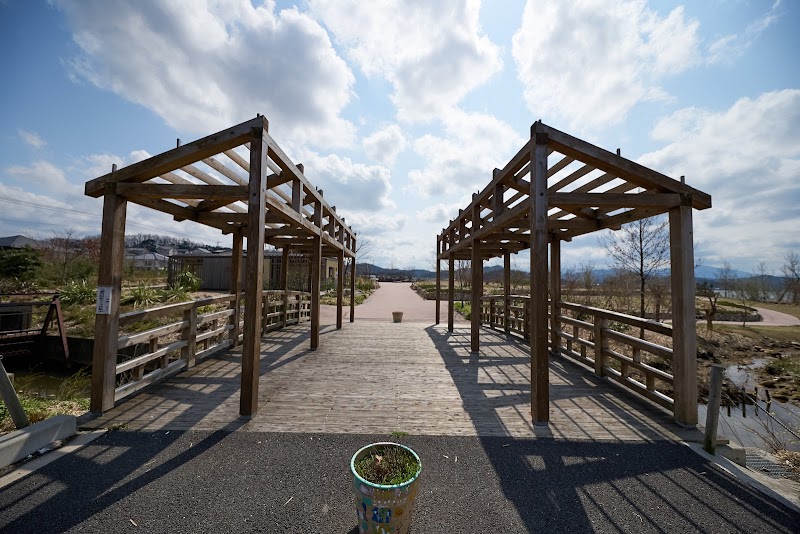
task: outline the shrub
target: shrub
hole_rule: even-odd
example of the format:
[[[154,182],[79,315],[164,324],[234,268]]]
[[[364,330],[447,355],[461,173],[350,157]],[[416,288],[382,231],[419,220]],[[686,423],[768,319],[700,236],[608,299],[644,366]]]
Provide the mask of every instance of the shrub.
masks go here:
[[[159,293],[155,288],[145,283],[140,283],[138,286],[133,288],[130,295],[124,300],[124,304],[130,304],[136,307],[144,307],[151,306],[161,301]]]
[[[194,292],[199,290],[201,283],[201,281],[199,277],[190,271],[184,270],[177,276],[176,281],[176,286],[183,289],[188,292]]]
[[[86,279],[80,281],[70,280],[61,291],[61,301],[67,304],[87,304],[93,301],[96,295],[96,288],[88,283]]]
[[[37,272],[41,268],[42,264],[39,252],[33,249],[29,245],[24,248],[16,249],[0,250],[0,277],[19,280],[21,282],[29,281],[34,278]]]

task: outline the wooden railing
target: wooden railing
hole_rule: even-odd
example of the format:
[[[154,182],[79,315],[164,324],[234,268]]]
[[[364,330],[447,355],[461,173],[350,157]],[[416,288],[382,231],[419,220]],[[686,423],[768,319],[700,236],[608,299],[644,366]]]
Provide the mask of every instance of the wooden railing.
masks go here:
[[[658,361],[672,363],[672,349],[620,331],[629,328],[638,334],[640,330],[673,338],[671,326],[637,317],[598,308],[560,301],[557,306],[558,314],[554,317],[550,313],[548,317],[551,345],[560,353],[594,369],[596,375],[609,377],[638,394],[671,410],[673,406],[673,398],[668,395],[672,390],[674,376],[650,364]],[[529,296],[510,296],[508,322],[506,326],[505,301],[504,296],[484,296],[481,300],[481,323],[490,327],[504,330],[528,338]]]
[[[119,319],[120,329],[132,330],[131,325],[158,318],[174,316],[177,321],[120,337],[117,346],[124,360],[116,365],[115,402],[157,382],[240,342],[241,338],[243,296],[239,299],[240,309],[235,311],[236,295],[230,294],[188,302],[172,304],[121,314]],[[261,296],[262,302],[262,334],[284,326],[310,320],[310,294],[296,291],[264,291]]]

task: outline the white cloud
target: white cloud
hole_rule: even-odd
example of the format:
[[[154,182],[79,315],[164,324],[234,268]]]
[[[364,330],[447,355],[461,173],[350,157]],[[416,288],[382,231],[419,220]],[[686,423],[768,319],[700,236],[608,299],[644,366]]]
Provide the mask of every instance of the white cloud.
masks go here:
[[[426,206],[416,212],[417,217],[422,221],[434,224],[443,228],[448,225],[450,220],[454,219],[458,215],[458,211],[468,204],[467,198],[464,202],[455,203],[449,204],[439,203]]]
[[[367,137],[362,140],[362,145],[366,154],[372,159],[385,166],[393,166],[398,155],[405,149],[407,144],[406,139],[402,131],[398,125],[394,124],[377,130]]]
[[[581,0],[573,2],[528,0],[524,11],[522,25],[513,38],[512,52],[517,66],[519,79],[525,86],[524,95],[528,108],[539,117],[550,117],[567,122],[570,128],[584,130],[621,122],[637,103],[644,100],[663,99],[669,97],[658,84],[662,78],[682,71],[701,62],[697,32],[699,22],[686,19],[682,6],[676,7],[665,18],[646,8],[645,0]]]
[[[398,119],[405,121],[427,121],[437,117],[441,111],[455,105],[474,88],[482,84],[502,68],[500,49],[483,34],[479,21],[480,0],[468,0],[461,2],[431,2],[427,0],[389,0],[365,2],[360,0],[309,0],[310,8],[326,25],[347,50],[346,55],[368,76],[382,76],[395,86],[391,98],[397,109]]]
[[[19,129],[18,133],[21,139],[27,144],[37,149],[44,147],[47,143],[37,134],[33,132],[29,132],[25,130]]]
[[[800,90],[792,89],[765,93],[754,99],[742,98],[726,110],[719,112],[690,108],[682,110],[658,122],[653,131],[654,138],[670,143],[663,148],[638,158],[640,163],[672,176],[686,175],[687,183],[712,195],[714,208],[696,214],[695,239],[704,243],[710,266],[727,258],[744,270],[749,270],[760,261],[779,263],[785,252],[800,249],[800,208],[800,125]]]
[[[753,21],[739,34],[730,34],[722,37],[713,42],[708,48],[708,56],[707,60],[709,63],[730,62],[742,55],[761,35],[765,30],[779,19],[783,13],[781,7],[781,0],[775,0],[768,11],[760,17]]]
[[[524,144],[527,140],[507,124],[490,115],[453,110],[443,117],[446,137],[439,137],[428,133],[415,140],[413,144],[415,151],[426,160],[426,168],[409,171],[410,188],[426,196],[438,196],[446,193],[450,198],[466,197],[484,188],[492,178],[493,168],[502,168],[508,161]]]
[[[68,24],[82,53],[68,62],[73,75],[116,93],[155,112],[173,127],[181,131],[204,134],[219,130],[262,113],[270,120],[271,129],[279,140],[298,139],[323,146],[347,146],[355,140],[355,126],[339,116],[352,97],[354,76],[343,60],[335,52],[326,32],[315,20],[293,8],[275,12],[274,1],[255,7],[247,0],[144,2],[56,0],[56,4],[66,13]]]
[[[350,158],[338,156],[334,154],[323,156],[306,149],[299,149],[299,160],[306,166],[304,173],[316,187],[323,190],[325,199],[332,205],[337,205],[337,213],[356,212],[372,213],[396,207],[391,199],[392,186],[390,170],[382,166],[354,163]]]

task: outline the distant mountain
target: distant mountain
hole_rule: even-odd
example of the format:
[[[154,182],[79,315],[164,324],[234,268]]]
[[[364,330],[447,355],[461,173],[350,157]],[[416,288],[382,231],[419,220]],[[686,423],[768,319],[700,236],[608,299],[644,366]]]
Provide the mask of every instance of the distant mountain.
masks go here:
[[[695,277],[705,279],[714,280],[718,279],[720,271],[723,269],[719,267],[701,265],[695,268]],[[738,270],[732,270],[731,273],[734,278],[749,278],[755,276],[754,274]]]

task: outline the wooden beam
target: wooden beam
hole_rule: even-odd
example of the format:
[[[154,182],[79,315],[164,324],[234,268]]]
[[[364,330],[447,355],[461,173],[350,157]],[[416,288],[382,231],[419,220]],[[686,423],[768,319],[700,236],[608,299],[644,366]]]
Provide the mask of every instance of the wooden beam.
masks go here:
[[[247,199],[248,193],[248,188],[244,186],[220,185],[204,185],[194,184],[190,185],[178,184],[130,183],[118,183],[118,194],[131,198],[181,199],[197,199],[226,200],[230,202]]]
[[[351,262],[350,285],[350,299],[349,303],[350,309],[349,322],[354,323],[355,298],[356,280],[356,257],[354,253]],[[353,243],[352,247],[355,251],[355,237],[353,237]]]
[[[472,272],[471,297],[471,352],[475,353],[479,352],[480,344],[481,312],[481,300],[483,289],[483,261],[481,257],[481,241],[475,240],[472,244],[471,268]],[[480,209],[476,206],[475,210]]]
[[[661,190],[666,191],[691,195],[693,206],[698,209],[711,208],[711,198],[708,194],[693,188],[658,172],[555,129],[540,123],[542,133],[547,134],[550,147],[565,155],[569,156],[645,188],[655,187]]]
[[[322,254],[322,237],[316,234],[313,238],[313,243],[311,259],[311,325],[310,348],[315,351],[319,345],[320,319],[321,268]],[[319,201],[314,204],[314,224],[320,227],[322,216],[322,205]]]
[[[231,307],[234,312],[229,321],[232,328],[230,332],[231,346],[236,347],[239,343],[239,336],[241,332],[240,320],[242,281],[243,238],[241,232],[234,232],[232,239],[231,272],[230,275],[230,291],[236,296],[231,303]]]
[[[531,151],[532,168],[531,172],[530,207],[530,233],[531,237],[530,258],[530,339],[531,361],[531,401],[532,419],[536,425],[546,425],[549,421],[549,365],[548,342],[548,232],[547,148],[548,138],[542,131],[542,123],[535,123],[531,129],[531,137],[534,142]]]
[[[250,138],[251,129],[255,127],[267,128],[267,121],[263,116],[253,119],[203,138],[133,164],[117,171],[97,178],[86,183],[85,188],[85,194],[94,197],[102,195],[106,183],[129,182],[143,182],[147,180],[233,148],[242,144]]]
[[[692,215],[692,200],[686,197],[684,204],[669,211],[672,304],[673,332],[673,363],[672,361],[674,400],[673,408],[676,422],[685,426],[693,427],[698,423],[697,402],[697,384],[695,290]]]
[[[95,413],[101,413],[113,408],[115,399],[115,388],[119,326],[119,312],[123,266],[126,213],[127,204],[125,199],[116,194],[117,183],[113,180],[104,185],[105,189],[101,235],[97,295],[97,313],[95,317],[95,334],[92,371],[90,410]]]
[[[261,307],[262,299],[264,251],[264,226],[263,222],[266,212],[266,194],[267,146],[263,137],[266,132],[264,128],[253,128],[251,132],[250,167],[248,207],[249,220],[248,229],[245,290],[245,319],[243,337],[240,412],[240,416],[251,416],[258,411],[258,384],[260,373]]]
[[[441,237],[437,235],[437,239],[436,266],[436,274],[435,297],[435,323],[436,325],[440,324],[440,296],[441,274],[441,263],[439,259],[439,252],[441,248]]]
[[[454,295],[455,259],[454,255],[450,254],[448,258],[448,331],[453,333],[454,327]]]
[[[561,253],[560,240],[553,237],[550,241],[550,304],[551,326],[550,332],[551,340],[550,350],[554,354],[559,354],[559,337],[558,333],[561,329],[560,313],[561,291]]]
[[[343,319],[343,303],[344,281],[344,253],[340,250],[337,255],[338,264],[337,265],[337,303],[336,328],[341,330]]]
[[[643,193],[635,194],[591,193],[579,193],[570,192],[566,193],[549,193],[549,207],[609,207],[622,208],[653,207],[670,208],[680,205],[680,195],[668,193],[652,194]]]
[[[510,328],[509,318],[510,298],[511,268],[510,251],[506,249],[503,253],[504,262],[503,267],[503,284],[504,306],[504,319],[503,323],[505,332],[509,334]]]

